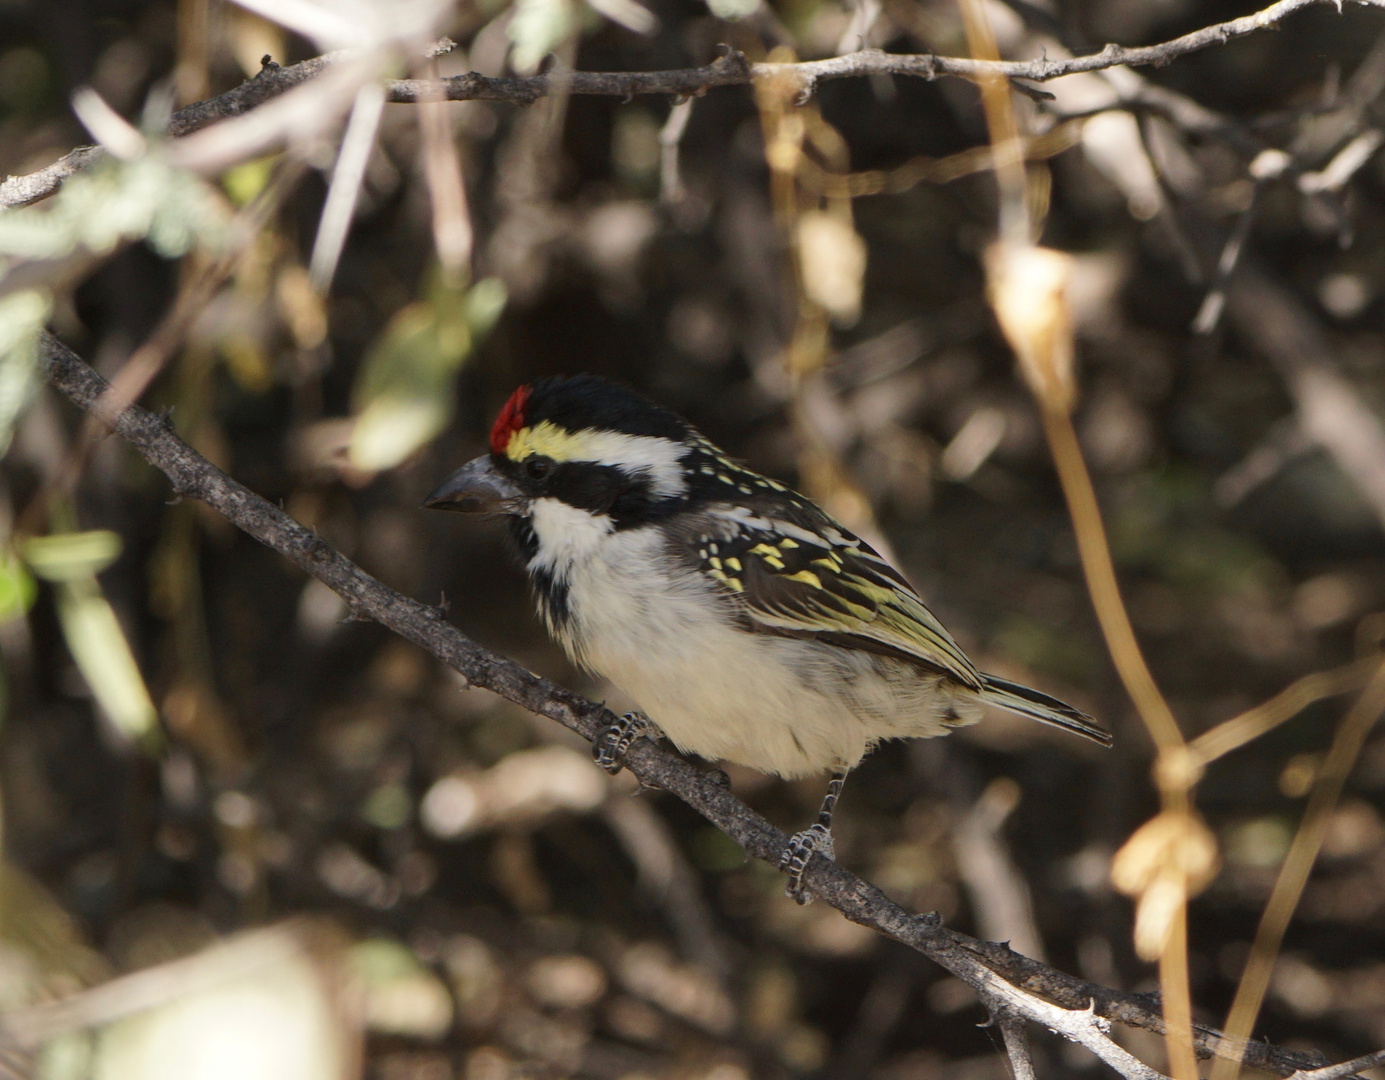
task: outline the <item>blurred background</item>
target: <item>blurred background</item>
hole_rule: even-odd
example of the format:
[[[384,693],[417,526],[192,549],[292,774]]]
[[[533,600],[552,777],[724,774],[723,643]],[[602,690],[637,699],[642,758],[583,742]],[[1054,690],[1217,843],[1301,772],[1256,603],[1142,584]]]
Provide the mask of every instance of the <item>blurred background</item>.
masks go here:
[[[483,446],[490,419],[517,383],[548,373],[597,372],[641,388],[756,469],[800,487],[889,551],[979,665],[1077,702],[1117,733],[1109,753],[999,714],[946,740],[883,746],[850,778],[837,820],[838,859],[911,907],[1112,988],[1150,990],[1155,972],[1131,950],[1131,904],[1108,885],[1111,854],[1157,809],[1149,742],[1115,676],[1093,615],[1038,416],[987,305],[981,255],[995,233],[996,196],[977,91],[969,82],[877,76],[822,83],[807,104],[778,86],[720,88],[686,102],[556,95],[527,107],[481,100],[425,107],[354,98],[360,183],[339,259],[320,234],[350,98],[285,153],[247,155],[196,179],[133,159],[39,206],[50,242],[41,303],[10,320],[43,321],[108,376],[145,363],[144,401],[211,459],[404,594],[439,604],[468,636],[617,708],[621,693],[572,669],[545,637],[499,525],[420,511],[422,496]],[[816,905],[787,902],[780,878],[678,802],[595,770],[584,743],[453,675],[197,503],[171,501],[168,483],[116,439],[90,439],[75,411],[9,361],[0,367],[6,434],[0,517],[20,542],[0,573],[4,859],[0,880],[0,1009],[26,1009],[136,971],[120,993],[31,1014],[8,1069],[49,1078],[218,1075],[429,1080],[848,1077],[971,1080],[1009,1075],[976,997],[925,959]],[[1328,7],[1162,68],[1073,76],[1016,99],[1045,243],[1072,252],[1081,398],[1077,418],[1135,627],[1185,732],[1196,735],[1312,672],[1347,664],[1385,595],[1385,460],[1371,458],[1385,401],[1384,17],[1368,7]],[[137,127],[334,43],[219,0],[3,0],[0,4],[0,174],[28,174],[90,139],[70,103],[84,85]],[[753,59],[831,56],[861,48],[968,55],[953,0],[602,0],[464,0],[432,23],[458,46],[435,60],[439,73],[681,68],[712,62],[729,43]],[[1385,1045],[1385,735],[1373,737],[1352,775],[1284,948],[1259,1033],[1340,1060]],[[1199,1018],[1219,1025],[1343,702],[1334,698],[1212,766],[1198,797],[1222,850],[1222,871],[1191,911],[1193,993]],[[1015,0],[986,6],[1003,54],[1020,58],[1160,41],[1254,8],[1206,0]],[[811,821],[823,788],[731,770],[733,790],[787,831]],[[1040,1075],[1096,1075],[1086,1051],[1039,1039]],[[434,215],[449,167],[464,176],[464,201]],[[1159,1040],[1119,1029],[1115,1036],[1159,1068]]]

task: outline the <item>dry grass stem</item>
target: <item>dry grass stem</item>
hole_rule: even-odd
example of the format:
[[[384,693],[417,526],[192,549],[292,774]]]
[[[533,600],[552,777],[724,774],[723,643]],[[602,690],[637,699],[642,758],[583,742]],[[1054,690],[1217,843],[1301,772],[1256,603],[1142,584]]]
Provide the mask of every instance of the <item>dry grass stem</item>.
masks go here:
[[[975,78],[980,90],[987,123],[999,192],[999,235],[1002,242],[1016,245],[1029,244],[1033,239],[1027,194],[1024,145],[1021,140],[1013,106],[1009,79],[991,70],[978,73]],[[970,53],[977,59],[994,63],[999,61],[999,51],[981,0],[959,0]]]
[[[1305,812],[1263,914],[1227,1020],[1226,1035],[1230,1040],[1248,1040],[1266,993],[1283,937],[1320,850],[1332,812],[1367,737],[1385,708],[1385,661],[1377,661],[1369,683],[1340,724],[1329,751],[1317,775]],[[1236,1080],[1241,1068],[1238,1059],[1218,1058],[1213,1067],[1212,1080]]]
[[[1204,765],[1249,743],[1291,719],[1310,705],[1323,699],[1361,689],[1378,669],[1380,661],[1377,656],[1368,656],[1333,670],[1313,673],[1298,680],[1270,699],[1239,715],[1225,721],[1190,742],[1189,751]]]
[[[458,147],[452,133],[447,104],[440,95],[420,103],[419,125],[422,136],[423,167],[432,203],[432,223],[434,242],[439,261],[445,273],[457,284],[468,279],[473,242],[473,232]],[[429,60],[430,73],[435,75],[436,63]]]
[[[1097,499],[1070,416],[1063,410],[1043,408],[1044,425],[1074,527],[1082,565],[1093,604],[1117,670],[1157,747],[1163,752],[1185,745],[1178,724],[1153,678],[1137,640],[1121,596]]]
[[[385,102],[384,90],[378,83],[368,82],[358,90],[342,142],[323,209],[310,261],[310,277],[319,291],[325,293],[330,286],[348,233]]]

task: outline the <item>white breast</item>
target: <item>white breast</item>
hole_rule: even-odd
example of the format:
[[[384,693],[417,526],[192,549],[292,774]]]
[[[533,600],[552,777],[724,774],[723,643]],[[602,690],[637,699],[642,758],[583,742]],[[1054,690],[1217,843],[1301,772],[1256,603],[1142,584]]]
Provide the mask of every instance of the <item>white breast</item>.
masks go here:
[[[876,741],[888,737],[943,735],[950,725],[940,719],[951,703],[951,693],[915,669],[875,655],[739,630],[718,587],[669,558],[662,535],[650,527],[615,532],[609,519],[579,511],[554,500],[538,500],[532,520],[542,552],[530,564],[567,583],[568,622],[556,634],[573,660],[622,688],[680,749],[713,760],[727,760],[790,778],[854,766]]]

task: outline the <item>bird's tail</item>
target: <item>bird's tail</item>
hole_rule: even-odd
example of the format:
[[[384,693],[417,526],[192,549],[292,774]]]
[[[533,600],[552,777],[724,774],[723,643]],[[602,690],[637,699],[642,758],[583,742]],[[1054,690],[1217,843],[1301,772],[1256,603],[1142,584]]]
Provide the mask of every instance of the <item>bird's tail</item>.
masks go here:
[[[982,675],[984,684],[979,696],[986,702],[1081,736],[1108,747],[1113,744],[1112,736],[1085,713],[1057,699],[1022,685],[1004,680],[992,675]]]

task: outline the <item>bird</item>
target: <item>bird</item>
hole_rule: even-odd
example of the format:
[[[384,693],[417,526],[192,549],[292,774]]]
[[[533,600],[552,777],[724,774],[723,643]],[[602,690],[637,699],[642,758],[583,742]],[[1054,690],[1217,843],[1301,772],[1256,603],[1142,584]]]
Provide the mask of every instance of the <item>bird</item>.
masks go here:
[[[835,858],[831,822],[845,776],[882,740],[941,736],[979,719],[993,705],[1109,747],[1113,737],[1090,716],[1050,695],[978,670],[898,569],[805,496],[736,462],[677,414],[623,385],[592,375],[546,377],[518,387],[505,402],[490,431],[489,451],[449,475],[424,501],[425,508],[506,516],[545,626],[575,664],[620,688],[640,707],[599,732],[592,746],[596,763],[614,774],[636,738],[665,736],[682,752],[790,779],[831,774],[817,821],[790,838],[780,860],[790,898],[808,902],[803,876],[812,857]]]

